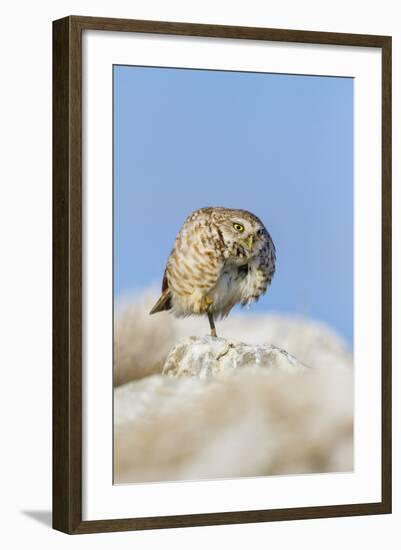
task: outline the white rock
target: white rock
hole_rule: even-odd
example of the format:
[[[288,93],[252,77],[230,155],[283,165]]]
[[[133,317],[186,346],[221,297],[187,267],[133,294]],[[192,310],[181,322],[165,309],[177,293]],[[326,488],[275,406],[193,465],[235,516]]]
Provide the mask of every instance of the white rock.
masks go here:
[[[194,377],[171,378],[158,374],[134,381],[116,388],[114,403],[114,483],[125,483],[228,478],[290,474],[350,471],[353,466],[353,369],[310,369],[291,375],[283,371],[250,366],[246,368],[226,369],[226,379],[210,378],[204,380]]]
[[[260,367],[271,370],[293,373],[305,370],[305,366],[285,351],[271,345],[251,345],[240,342],[231,341],[223,338],[216,338],[209,336],[202,337],[190,337],[176,344],[168,355],[162,371],[165,376],[176,377],[195,376],[201,379],[226,376],[228,371],[239,368],[250,367]]]
[[[114,364],[113,377],[115,386],[156,373],[160,373],[166,357],[176,338],[175,329],[171,321],[172,317],[163,318],[161,314],[159,318],[148,315],[155,298],[153,294],[145,293],[127,304],[120,304],[116,309],[114,324]]]

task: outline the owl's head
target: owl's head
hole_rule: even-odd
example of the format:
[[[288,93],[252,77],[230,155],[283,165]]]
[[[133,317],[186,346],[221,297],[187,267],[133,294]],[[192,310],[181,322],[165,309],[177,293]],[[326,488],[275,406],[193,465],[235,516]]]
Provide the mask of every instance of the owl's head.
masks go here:
[[[230,259],[236,263],[240,264],[258,255],[265,244],[267,237],[267,231],[260,219],[254,215],[247,211],[239,210],[232,210],[226,209],[226,214],[219,224],[219,228],[230,254]]]

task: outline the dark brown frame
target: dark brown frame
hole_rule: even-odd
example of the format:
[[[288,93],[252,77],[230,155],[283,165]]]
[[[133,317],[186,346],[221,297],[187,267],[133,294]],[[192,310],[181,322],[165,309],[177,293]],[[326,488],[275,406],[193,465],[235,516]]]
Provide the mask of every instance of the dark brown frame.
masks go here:
[[[273,521],[391,513],[391,173],[391,37],[384,36],[349,34],[243,27],[70,16],[53,22],[53,528],[71,534]],[[380,48],[382,53],[382,497],[380,502],[358,504],[198,514],[189,515],[82,521],[82,343],[82,270],[81,139],[81,36],[84,29],[177,35],[291,42]]]

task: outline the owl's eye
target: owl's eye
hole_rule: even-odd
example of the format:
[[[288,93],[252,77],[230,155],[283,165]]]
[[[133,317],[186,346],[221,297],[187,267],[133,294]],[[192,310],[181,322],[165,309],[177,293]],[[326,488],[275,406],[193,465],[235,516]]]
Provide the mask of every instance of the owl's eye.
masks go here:
[[[234,229],[238,231],[239,232],[243,232],[244,230],[244,226],[242,224],[238,223],[233,223],[233,225]]]

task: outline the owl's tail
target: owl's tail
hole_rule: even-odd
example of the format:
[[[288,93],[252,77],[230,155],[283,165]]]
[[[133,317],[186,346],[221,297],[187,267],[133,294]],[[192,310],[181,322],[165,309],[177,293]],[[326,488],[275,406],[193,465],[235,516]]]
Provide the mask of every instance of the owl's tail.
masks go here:
[[[169,289],[165,289],[162,294],[153,307],[150,312],[150,315],[159,312],[171,309],[172,306],[171,301],[171,295]]]

